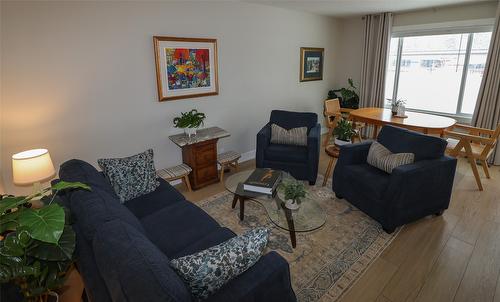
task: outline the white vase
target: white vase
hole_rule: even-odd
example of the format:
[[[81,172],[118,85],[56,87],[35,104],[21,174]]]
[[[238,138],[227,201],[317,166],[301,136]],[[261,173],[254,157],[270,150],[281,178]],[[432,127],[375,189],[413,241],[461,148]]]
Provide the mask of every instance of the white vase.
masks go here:
[[[197,129],[195,128],[184,128],[184,130],[185,134],[189,137],[196,135],[196,133]]]
[[[400,105],[399,107],[398,105],[397,111],[397,115],[400,116],[404,116],[405,114],[405,107],[404,105]]]
[[[295,210],[299,209],[300,205],[296,201],[292,199],[287,199],[285,203],[285,207],[291,210]]]
[[[335,142],[334,140],[335,145],[339,146],[351,144],[351,142],[349,141],[344,141],[337,138],[335,138]]]

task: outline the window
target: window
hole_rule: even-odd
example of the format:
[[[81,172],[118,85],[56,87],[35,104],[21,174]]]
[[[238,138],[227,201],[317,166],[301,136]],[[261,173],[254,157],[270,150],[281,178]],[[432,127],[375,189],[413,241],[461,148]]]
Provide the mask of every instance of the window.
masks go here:
[[[398,99],[406,99],[406,107],[410,109],[433,112],[466,117],[470,117],[474,110],[484,69],[491,36],[491,32],[477,32],[473,33],[443,34],[399,37],[392,37],[390,45],[388,63],[386,74],[386,83],[385,92],[387,100]]]

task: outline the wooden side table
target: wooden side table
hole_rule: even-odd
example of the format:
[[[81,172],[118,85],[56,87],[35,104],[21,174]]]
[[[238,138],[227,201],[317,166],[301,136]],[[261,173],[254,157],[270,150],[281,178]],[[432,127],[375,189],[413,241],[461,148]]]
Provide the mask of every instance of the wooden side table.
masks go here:
[[[325,147],[325,152],[331,157],[326,171],[324,176],[324,180],[322,186],[325,186],[330,175],[331,174],[334,161],[334,159],[339,157],[339,153],[340,149],[338,146],[334,145],[329,145]]]
[[[196,135],[189,137],[184,134],[180,134],[169,136],[169,139],[182,149],[182,158],[184,163],[191,167],[193,171],[189,174],[189,178],[192,189],[196,190],[219,181],[217,165],[217,143],[219,138],[227,137],[231,135],[226,131],[218,127],[211,127],[199,130],[198,130]]]

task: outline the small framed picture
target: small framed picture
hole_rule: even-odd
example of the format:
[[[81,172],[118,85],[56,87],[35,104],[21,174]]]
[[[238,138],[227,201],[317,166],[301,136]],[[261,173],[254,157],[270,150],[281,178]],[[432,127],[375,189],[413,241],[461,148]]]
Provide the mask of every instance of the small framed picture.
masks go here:
[[[217,53],[217,39],[168,37],[154,36],[153,38],[155,55],[158,95],[159,101],[168,101],[178,99],[200,97],[218,94],[218,76]]]
[[[324,48],[306,48],[302,47],[300,50],[300,82],[308,81],[323,80],[323,64]]]

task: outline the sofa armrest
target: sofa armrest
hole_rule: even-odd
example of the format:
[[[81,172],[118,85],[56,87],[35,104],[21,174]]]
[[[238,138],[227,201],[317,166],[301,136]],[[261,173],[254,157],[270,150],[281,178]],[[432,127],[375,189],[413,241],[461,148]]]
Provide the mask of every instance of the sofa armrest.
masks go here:
[[[270,143],[271,135],[271,122],[269,122],[259,131],[257,135],[256,150],[256,163],[257,167],[262,167],[263,165],[265,148],[266,149]]]
[[[394,207],[400,208],[404,207],[408,208],[417,204],[421,207],[425,207],[429,208],[438,207],[445,209],[448,207],[453,185],[457,161],[456,159],[448,156],[443,156],[437,159],[419,161],[411,164],[400,166],[394,169],[392,173],[389,185],[385,194],[386,200],[392,203]]]
[[[365,141],[360,143],[359,143],[340,146],[340,150],[337,165],[344,165],[359,164],[366,163],[367,155],[368,157],[368,152],[373,141]]]
[[[256,301],[269,302],[273,301],[294,302],[296,298],[291,285],[289,267],[288,263],[284,258],[274,251],[272,251],[261,257],[257,263],[241,275],[232,280],[225,285],[217,292],[206,300],[209,301],[232,301],[245,302]]]
[[[319,157],[321,131],[321,126],[318,122],[315,127],[311,128],[308,134],[307,141],[308,154],[309,160],[311,160]]]

